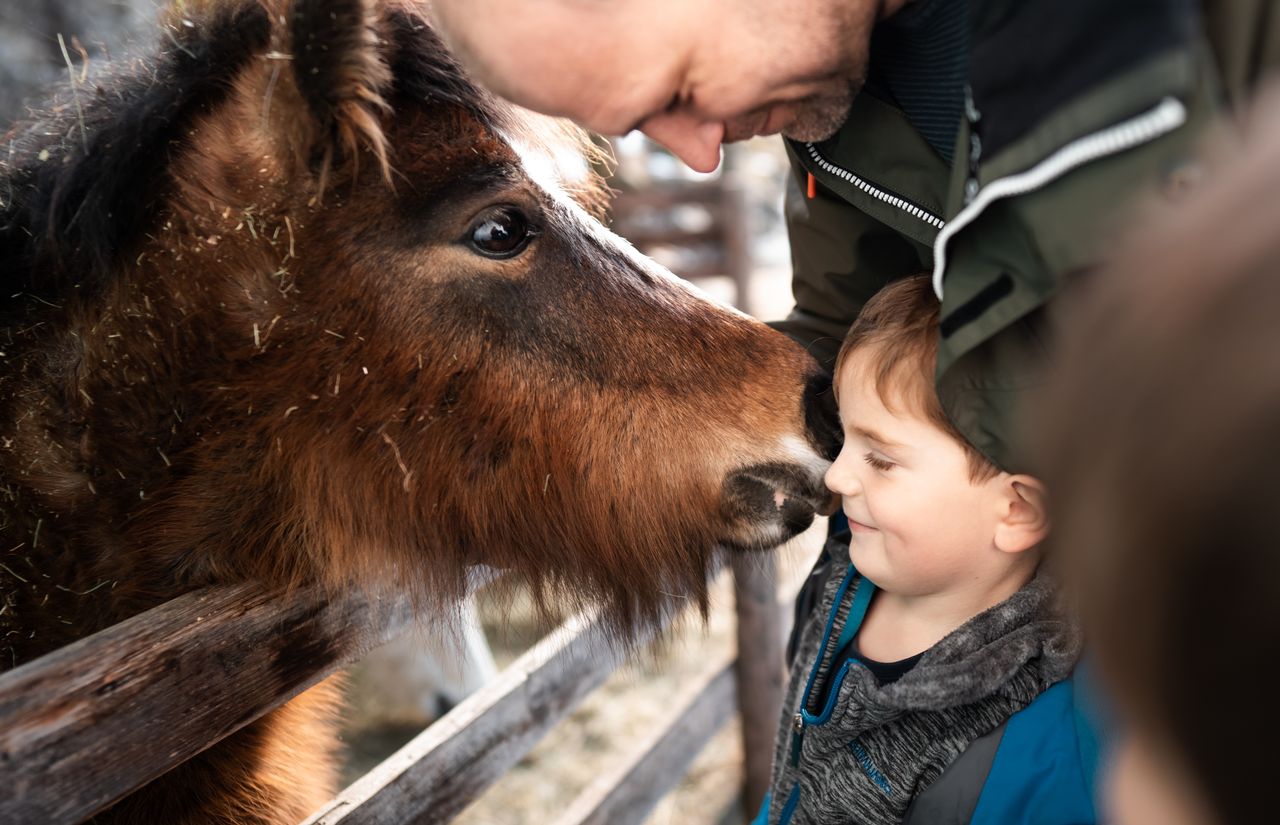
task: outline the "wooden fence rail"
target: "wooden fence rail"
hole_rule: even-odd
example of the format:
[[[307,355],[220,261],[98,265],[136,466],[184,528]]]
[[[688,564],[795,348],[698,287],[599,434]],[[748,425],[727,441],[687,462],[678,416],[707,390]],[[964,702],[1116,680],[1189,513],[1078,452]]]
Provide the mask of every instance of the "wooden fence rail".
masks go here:
[[[356,597],[328,604],[313,591],[301,591],[287,601],[247,584],[196,591],[0,675],[0,822],[48,825],[81,821],[273,709],[409,626],[412,613],[406,601],[369,601]]]
[[[494,682],[480,689],[374,769],[353,784],[308,821],[308,825],[445,822],[456,815],[525,754],[584,697],[606,680],[622,659],[622,653],[595,612],[571,618],[505,669]],[[635,641],[642,643],[658,628],[651,628]]]
[[[620,765],[604,773],[582,792],[563,815],[549,820],[561,825],[634,825],[643,821],[661,798],[686,771],[702,748],[736,712],[733,698],[735,682],[733,651],[728,651],[712,658],[682,692],[674,698],[666,716]]]
[[[0,823],[78,823],[273,709],[413,625],[413,611],[406,599],[375,600],[354,596],[328,603],[314,590],[302,590],[286,599],[245,584],[194,592],[0,675]],[[307,824],[445,822],[455,816],[524,755],[622,662],[626,652],[594,612],[571,618],[481,689],[316,813]],[[558,821],[565,823],[638,823],[657,800],[680,779],[695,754],[735,711],[735,654],[728,652],[709,661],[672,706],[670,718],[619,767],[589,788]],[[772,593],[772,558],[757,558],[737,571],[743,581],[768,577],[765,593]],[[776,655],[753,644],[746,652],[778,665]],[[631,641],[640,645],[664,627],[665,621]],[[758,629],[763,614],[742,624]],[[772,729],[777,708],[763,724]],[[739,581],[739,611],[745,608]]]

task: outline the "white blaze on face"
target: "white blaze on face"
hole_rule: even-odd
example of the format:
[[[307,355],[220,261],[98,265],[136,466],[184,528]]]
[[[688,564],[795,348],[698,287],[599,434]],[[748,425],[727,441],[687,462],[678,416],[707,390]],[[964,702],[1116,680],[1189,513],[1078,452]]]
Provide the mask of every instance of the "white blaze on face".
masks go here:
[[[639,252],[630,242],[614,233],[588,213],[568,192],[575,187],[582,188],[589,187],[593,171],[584,157],[585,135],[566,122],[512,107],[508,111],[514,127],[499,134],[517,156],[526,175],[560,207],[576,229],[607,247],[620,253],[637,268],[659,282],[668,282],[699,301],[741,317],[749,317],[737,308],[707,293]]]
[[[780,447],[783,456],[782,460],[798,464],[818,478],[822,478],[832,463],[818,454],[811,445],[797,437],[788,435],[780,438]]]

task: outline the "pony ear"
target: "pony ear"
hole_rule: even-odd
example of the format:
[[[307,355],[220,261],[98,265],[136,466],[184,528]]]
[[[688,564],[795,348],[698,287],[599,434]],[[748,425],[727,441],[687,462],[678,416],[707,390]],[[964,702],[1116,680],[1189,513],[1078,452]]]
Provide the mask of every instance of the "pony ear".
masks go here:
[[[385,180],[391,181],[387,142],[380,124],[380,115],[391,109],[381,94],[390,84],[392,76],[382,53],[383,40],[379,35],[379,20],[369,0],[293,0],[289,25],[295,83],[319,129],[320,174],[319,191],[323,191],[336,152],[356,162],[362,146],[372,152],[379,161]]]

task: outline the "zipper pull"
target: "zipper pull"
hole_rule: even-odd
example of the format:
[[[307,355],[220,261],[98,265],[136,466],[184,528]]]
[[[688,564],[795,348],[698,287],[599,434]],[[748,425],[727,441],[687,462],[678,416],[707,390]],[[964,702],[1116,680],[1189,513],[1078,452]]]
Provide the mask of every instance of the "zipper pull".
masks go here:
[[[791,766],[795,768],[798,764],[805,723],[801,713],[797,712],[792,719],[793,734],[791,742],[790,757]]]
[[[808,173],[807,178],[807,199],[814,199],[816,196],[816,181],[814,176],[812,173]]]

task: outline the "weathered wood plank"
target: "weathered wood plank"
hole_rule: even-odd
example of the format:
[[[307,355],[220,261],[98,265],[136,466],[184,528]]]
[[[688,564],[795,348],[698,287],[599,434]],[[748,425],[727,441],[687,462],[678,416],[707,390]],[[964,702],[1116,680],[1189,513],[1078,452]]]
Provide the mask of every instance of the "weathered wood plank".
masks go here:
[[[346,790],[307,821],[306,825],[359,825],[363,823],[441,823],[450,820],[529,751],[549,729],[574,708],[582,698],[604,682],[626,655],[594,611],[569,620],[506,668],[494,682],[482,688]],[[633,641],[640,645],[661,628],[650,628]]]
[[[600,685],[624,657],[594,616],[577,617],[543,640],[499,676],[313,815],[304,825],[352,825],[367,823],[443,823],[451,820],[521,758],[586,695]],[[695,755],[735,711],[734,650],[715,658],[697,683],[682,694],[669,718],[619,769],[598,781],[574,803],[573,815],[585,822],[636,822],[622,811],[647,811],[680,780]],[[752,634],[772,621],[780,625],[772,633],[778,646],[788,628],[797,582],[788,580],[776,589],[773,556],[747,559],[745,591],[737,593],[739,601],[760,601],[738,643],[747,650],[753,646]],[[765,756],[771,757],[777,710],[763,727],[767,737]],[[761,651],[760,662],[782,661]],[[656,628],[634,642],[643,643]],[[566,813],[561,822],[577,822]],[[765,606],[772,597],[773,611]]]
[[[354,596],[329,604],[314,591],[304,589],[288,600],[248,584],[205,589],[182,597],[70,645],[0,676],[0,823],[77,823],[276,707],[409,626],[413,613],[405,600],[369,601]]]
[[[735,305],[745,312],[752,313],[750,286],[754,269],[752,250],[752,239],[749,234],[750,210],[745,189],[738,179],[735,166],[731,164],[724,169],[723,196],[722,200],[723,254],[725,274],[731,277],[735,285]]]
[[[756,778],[758,799],[750,795],[751,785],[744,783],[744,809],[748,818],[754,815],[767,788],[781,701],[783,670],[781,640],[789,633],[796,594],[805,578],[804,567],[780,581],[775,555],[732,557],[737,618],[737,651],[757,661],[745,670],[738,661],[727,684],[720,678],[731,669],[732,653],[712,661],[703,672],[703,678],[688,689],[650,739],[637,746],[622,765],[599,779],[576,799],[570,810],[557,820],[557,825],[585,825],[592,822],[614,825],[643,821],[658,801],[682,779],[693,759],[735,710],[730,701],[735,695],[743,712],[745,771],[751,768],[754,747],[756,764],[764,764],[763,792]],[[777,682],[777,705],[763,723],[750,719],[765,712],[772,686],[755,689],[741,684],[743,679]],[[748,739],[747,726],[760,725],[759,736]],[[771,673],[770,658],[779,670],[776,678]],[[777,646],[774,657],[767,652]]]
[[[758,810],[770,784],[774,742],[784,694],[784,659],[775,556],[771,553],[755,556],[737,556],[733,560],[737,645],[737,698],[743,722],[742,731],[744,766],[743,810],[751,812]]]
[[[678,206],[691,203],[701,204],[711,209],[717,208],[721,202],[720,181],[708,182],[669,182],[655,183],[643,189],[631,189],[620,192],[615,198],[611,205],[615,213],[615,219],[625,218],[627,213],[639,210],[649,210],[659,213],[668,211]]]
[[[711,659],[696,678],[673,700],[671,709],[623,763],[602,774],[578,796],[565,813],[554,821],[559,825],[631,825],[643,822],[660,799],[681,780],[698,753],[734,713],[734,654],[730,649]]]

